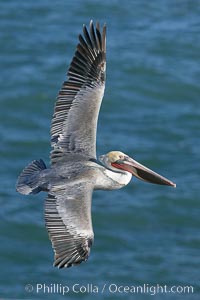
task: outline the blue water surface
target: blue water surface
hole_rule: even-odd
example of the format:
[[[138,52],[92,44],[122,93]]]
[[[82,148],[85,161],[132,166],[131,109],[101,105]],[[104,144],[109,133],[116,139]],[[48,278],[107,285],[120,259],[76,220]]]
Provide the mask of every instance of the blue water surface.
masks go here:
[[[200,190],[199,186],[200,120],[200,37],[200,6],[198,1],[179,0],[175,1],[147,1],[143,0],[127,1],[94,1],[90,0],[60,1],[9,0],[0,2],[0,62],[1,68],[0,85],[1,89],[0,130],[1,145],[0,150],[1,163],[0,182],[0,258],[1,262],[0,287],[0,299],[7,299],[188,299],[200,299]],[[56,95],[64,79],[78,40],[78,34],[82,32],[82,23],[89,24],[90,19],[107,24],[107,76],[106,89],[99,119],[97,145],[98,155],[113,150],[121,150],[137,160],[174,181],[177,185],[176,189],[163,186],[151,185],[135,179],[124,189],[110,192],[94,192],[92,210],[95,241],[88,262],[69,269],[59,270],[53,267],[53,252],[44,223],[44,204],[45,194],[25,197],[15,192],[16,179],[24,166],[34,159],[42,158],[49,164],[50,138],[49,130]],[[173,286],[180,287],[176,293],[161,290],[165,285],[169,288]],[[144,287],[137,293],[133,291],[133,286]],[[184,286],[192,287],[189,292],[183,290]],[[153,287],[157,288],[155,294]]]

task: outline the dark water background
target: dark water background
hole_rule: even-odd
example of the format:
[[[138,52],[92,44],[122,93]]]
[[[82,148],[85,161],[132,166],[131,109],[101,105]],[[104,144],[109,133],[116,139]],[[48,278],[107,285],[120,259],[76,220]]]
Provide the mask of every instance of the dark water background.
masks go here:
[[[199,186],[200,162],[200,7],[199,1],[147,1],[143,0],[133,1],[57,1],[10,0],[0,2],[0,86],[1,90],[0,103],[0,154],[1,160],[0,169],[0,299],[7,299],[188,299],[200,299],[200,190]],[[22,168],[33,159],[42,158],[48,163],[50,147],[49,142],[49,128],[56,95],[63,81],[77,42],[77,36],[82,30],[82,23],[88,24],[91,18],[107,24],[107,81],[106,91],[100,115],[98,130],[98,155],[113,150],[121,150],[177,183],[176,189],[148,184],[135,179],[124,189],[111,192],[96,192],[93,197],[93,223],[95,234],[95,242],[88,262],[74,268],[61,270],[52,267],[53,253],[44,225],[43,212],[44,194],[26,197],[15,192],[16,179]],[[174,285],[178,286],[193,285],[194,294],[147,294],[115,293],[107,291],[110,284],[121,286],[144,285]],[[41,284],[67,286],[92,284],[98,286],[100,293],[80,293],[70,292],[64,296],[59,293],[36,292],[36,283]],[[31,284],[34,289],[31,293],[25,290],[26,284]],[[100,290],[105,283],[106,287],[103,296]]]

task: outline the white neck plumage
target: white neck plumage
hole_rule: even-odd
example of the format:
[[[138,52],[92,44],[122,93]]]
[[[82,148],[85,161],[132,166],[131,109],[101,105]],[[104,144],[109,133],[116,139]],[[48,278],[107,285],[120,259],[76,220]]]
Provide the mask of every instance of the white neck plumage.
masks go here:
[[[132,174],[126,171],[120,172],[115,172],[105,168],[101,174],[101,179],[100,177],[96,178],[96,184],[95,189],[111,190],[118,189],[119,189],[127,185],[130,181],[132,177]]]

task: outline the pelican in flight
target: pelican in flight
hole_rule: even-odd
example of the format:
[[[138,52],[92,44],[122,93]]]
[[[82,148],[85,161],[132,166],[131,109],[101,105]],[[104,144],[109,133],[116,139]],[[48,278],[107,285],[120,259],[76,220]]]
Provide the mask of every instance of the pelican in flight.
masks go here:
[[[67,79],[63,84],[58,94],[51,125],[51,165],[48,169],[42,159],[33,161],[21,172],[16,185],[16,189],[19,193],[27,195],[44,191],[48,193],[45,203],[45,223],[55,254],[54,266],[60,268],[73,266],[87,260],[89,256],[94,237],[91,215],[91,203],[93,190],[107,190],[120,189],[129,183],[133,175],[142,180],[152,183],[176,187],[173,182],[163,177],[144,166],[120,151],[113,151],[96,158],[96,136],[98,116],[105,88],[106,68],[106,24],[101,30],[99,24],[94,25],[91,20],[89,30],[83,25],[83,34],[79,36],[79,42],[67,74]]]

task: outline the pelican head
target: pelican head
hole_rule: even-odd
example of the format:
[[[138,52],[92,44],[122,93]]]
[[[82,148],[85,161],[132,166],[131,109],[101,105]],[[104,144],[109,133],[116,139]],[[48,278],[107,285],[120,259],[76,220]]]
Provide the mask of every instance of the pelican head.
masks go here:
[[[100,162],[107,168],[112,171],[115,172],[119,172],[124,173],[128,172],[132,174],[134,176],[140,179],[148,182],[151,183],[176,187],[176,184],[164,177],[160,175],[141,164],[122,152],[118,151],[112,151],[108,153],[99,157]]]

